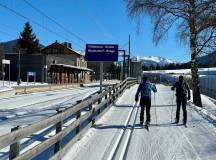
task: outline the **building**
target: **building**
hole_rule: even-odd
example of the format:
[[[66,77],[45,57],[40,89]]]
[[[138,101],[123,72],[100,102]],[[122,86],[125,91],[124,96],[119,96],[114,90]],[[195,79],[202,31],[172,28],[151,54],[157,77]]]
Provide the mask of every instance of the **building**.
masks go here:
[[[30,73],[30,72],[35,74],[35,77],[29,76],[29,81],[34,81],[34,78],[36,78],[35,80],[38,82],[43,82],[45,77],[43,77],[44,75],[45,57],[44,55],[40,54],[28,54],[20,53],[20,56],[19,53],[8,53],[6,54],[5,55],[5,59],[10,60],[10,65],[11,69],[10,74],[11,72],[11,80],[13,81],[17,81],[19,76],[19,69],[20,71],[20,75],[21,81],[27,81],[28,73]],[[5,78],[8,79],[8,68],[5,68]]]
[[[84,59],[84,56],[80,53],[72,49],[71,44],[66,42],[61,44],[57,41],[53,43],[42,49],[42,53],[46,58],[45,62],[50,74],[49,76],[51,80],[52,83],[74,83],[87,82],[91,80],[91,74],[90,74],[93,70],[87,68],[87,63]]]
[[[141,62],[132,61],[130,64],[131,69],[130,67],[131,78],[132,77],[136,78],[142,75],[142,66]]]
[[[37,82],[46,82],[59,84],[64,83],[80,83],[87,82],[91,80],[91,74],[90,74],[93,70],[87,68],[87,64],[82,54],[78,52],[73,50],[70,43],[64,43],[62,44],[56,41],[42,49],[40,54],[26,54],[22,52],[18,53],[9,53],[5,54],[5,58],[11,61],[11,80],[17,81],[19,73],[20,68],[20,76],[22,81],[27,81],[28,75],[31,75],[28,80],[32,81],[35,78]],[[6,79],[8,78],[7,71],[6,72]],[[31,77],[34,72],[35,77]]]

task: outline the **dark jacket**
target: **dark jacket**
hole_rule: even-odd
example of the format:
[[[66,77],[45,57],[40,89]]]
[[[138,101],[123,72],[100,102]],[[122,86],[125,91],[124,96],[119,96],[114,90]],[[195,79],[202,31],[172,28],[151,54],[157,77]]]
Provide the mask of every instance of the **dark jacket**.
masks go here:
[[[172,89],[173,91],[176,87],[176,96],[179,97],[187,97],[187,94],[189,98],[190,96],[190,90],[188,85],[185,81],[181,82],[179,81],[177,82],[173,85]]]
[[[153,85],[148,81],[143,81],[139,86],[135,97],[137,100],[140,92],[141,96],[141,99],[151,99],[151,91],[156,92],[157,92],[157,89],[155,85]]]

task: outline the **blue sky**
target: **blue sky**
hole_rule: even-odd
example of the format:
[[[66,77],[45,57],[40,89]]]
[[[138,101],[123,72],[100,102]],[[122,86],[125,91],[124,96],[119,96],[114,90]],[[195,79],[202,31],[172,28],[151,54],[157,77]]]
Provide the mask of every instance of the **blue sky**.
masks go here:
[[[131,52],[132,56],[159,56],[171,59],[177,61],[189,61],[190,58],[188,46],[181,45],[176,39],[175,36],[176,29],[171,29],[169,36],[156,47],[152,42],[152,26],[148,17],[143,16],[143,20],[139,34],[137,32],[137,27],[136,22],[127,17],[126,6],[124,0],[27,0],[32,4],[66,28],[80,37],[88,43],[98,43],[119,44],[120,48],[128,50],[128,35],[131,34]],[[0,3],[26,16],[27,19],[20,17],[0,6],[0,41],[6,41],[18,38],[19,34],[23,29],[23,24],[29,20],[37,37],[43,45],[47,45],[57,40],[61,42],[70,40],[74,49],[79,50],[83,50],[85,46],[85,42],[68,33],[46,18],[34,10],[22,0],[0,0]],[[35,22],[42,26],[42,28],[35,24]],[[47,30],[43,29],[47,27]]]

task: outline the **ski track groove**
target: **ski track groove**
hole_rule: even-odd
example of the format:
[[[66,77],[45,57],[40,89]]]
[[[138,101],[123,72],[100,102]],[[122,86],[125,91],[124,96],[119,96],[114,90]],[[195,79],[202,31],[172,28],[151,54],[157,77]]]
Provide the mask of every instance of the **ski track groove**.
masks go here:
[[[130,129],[129,125],[133,115],[134,110],[136,110],[135,112],[135,116],[134,118],[136,119],[137,114],[136,114],[138,110],[137,108],[137,104],[135,101],[132,106],[133,106],[130,111],[126,120],[124,124],[124,128],[122,130],[121,128],[120,134],[119,134],[115,136],[114,135],[113,140],[114,141],[114,146],[113,148],[109,154],[109,155],[107,159],[108,160],[114,160],[116,155],[117,155],[119,149],[121,144],[122,144],[122,140],[124,137],[127,130],[131,130]],[[104,158],[106,156],[107,152],[105,152],[105,153],[102,159],[106,159]],[[132,127],[131,125],[131,128],[134,128],[135,122]],[[119,154],[124,156],[125,153],[124,153]],[[126,149],[128,144],[129,143],[126,143]],[[117,136],[117,139],[115,138],[116,136]],[[124,150],[121,151],[125,152]],[[132,137],[130,136],[129,136],[130,138]],[[128,103],[123,103],[126,104]],[[112,146],[111,144],[110,146]]]

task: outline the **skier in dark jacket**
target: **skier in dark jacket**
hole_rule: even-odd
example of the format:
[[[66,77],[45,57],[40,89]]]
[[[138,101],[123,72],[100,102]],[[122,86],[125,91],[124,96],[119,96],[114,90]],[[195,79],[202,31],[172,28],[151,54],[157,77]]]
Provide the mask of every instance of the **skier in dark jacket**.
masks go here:
[[[179,121],[180,108],[182,104],[183,114],[183,124],[186,125],[187,121],[187,113],[186,108],[187,100],[190,100],[190,90],[188,85],[184,80],[183,76],[181,74],[179,77],[179,81],[174,84],[172,88],[171,86],[171,90],[174,90],[176,87],[176,99],[177,105],[176,116],[175,123],[178,123]]]
[[[143,77],[143,80],[141,84],[140,82],[139,88],[138,86],[137,92],[135,96],[135,101],[138,102],[139,96],[139,94],[141,94],[140,101],[141,110],[140,115],[140,123],[142,126],[144,119],[144,111],[146,107],[146,115],[147,119],[146,120],[145,125],[149,125],[150,123],[150,115],[151,99],[151,91],[155,92],[156,93],[157,91],[156,86],[151,84],[148,80],[148,78],[147,77]]]

